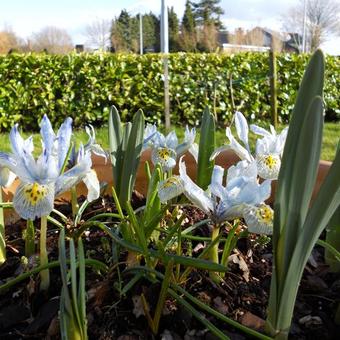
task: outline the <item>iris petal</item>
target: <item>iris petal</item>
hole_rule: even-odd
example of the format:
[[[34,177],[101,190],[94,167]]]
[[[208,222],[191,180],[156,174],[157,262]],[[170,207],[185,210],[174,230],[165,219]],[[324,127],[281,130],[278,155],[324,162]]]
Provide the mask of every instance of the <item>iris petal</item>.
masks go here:
[[[70,145],[72,133],[72,119],[68,116],[60,127],[57,134],[58,148],[58,169],[60,173],[60,171],[65,161]]]
[[[55,183],[55,195],[57,196],[69,190],[74,186],[84,179],[84,178],[90,170],[92,166],[91,155],[88,151],[84,155],[83,148],[80,148],[80,152],[78,156],[78,163],[70,169],[65,172],[65,173],[58,177]]]
[[[229,127],[227,127],[226,130],[226,135],[228,138],[230,142],[229,146],[240,158],[242,160],[246,159],[249,163],[250,162],[254,159],[253,158],[249,151],[242,146],[236,140],[232,135],[231,131]]]
[[[16,211],[22,218],[34,220],[36,218],[43,216],[49,215],[53,209],[54,197],[54,184],[43,185],[36,183],[28,183],[22,182],[18,187],[15,193],[13,200],[13,206]]]
[[[190,201],[206,213],[211,214],[214,210],[214,205],[212,200],[206,192],[205,192],[190,179],[186,172],[186,167],[184,162],[180,160],[179,167],[180,176],[182,180],[182,183],[184,187],[184,193]]]
[[[273,210],[267,205],[263,204],[259,206],[248,206],[244,211],[244,218],[250,232],[258,234],[265,234],[269,235],[273,233]]]
[[[157,148],[153,148],[151,156],[152,161],[154,165],[159,164],[162,166],[165,171],[167,171],[175,167],[176,163],[176,156],[177,158],[176,152],[172,149],[165,147],[161,147]]]
[[[90,202],[99,198],[100,192],[100,187],[97,175],[95,171],[93,170],[89,170],[83,179],[83,181],[87,188],[88,189],[87,200]]]
[[[239,139],[243,142],[246,147],[246,148],[249,152],[248,136],[249,132],[248,124],[246,119],[242,113],[237,111],[235,114],[235,123],[236,129]]]
[[[259,176],[264,179],[277,179],[278,177],[279,172],[281,164],[281,160],[278,154],[260,154],[256,156],[256,162]]]
[[[175,131],[172,131],[166,136],[165,140],[166,146],[171,149],[176,150],[176,149],[178,145],[178,140]]]
[[[13,182],[15,180],[16,176],[9,168],[0,166],[0,186],[5,188],[10,186]],[[1,187],[0,189],[1,191]]]
[[[41,123],[41,127],[40,131],[42,138],[43,145],[44,151],[43,153],[46,158],[48,158],[52,152],[53,147],[55,140],[56,137],[49,119],[48,119],[47,115],[44,115],[42,120]]]
[[[183,193],[184,189],[181,180],[179,176],[172,176],[167,179],[163,181],[161,181],[158,185],[158,195],[161,202],[164,203],[173,198],[178,196]]]
[[[224,191],[225,189],[223,186],[223,180],[224,170],[222,167],[218,166],[214,166],[213,172],[212,175],[210,187],[209,187],[212,194],[220,198],[220,200],[223,196]]]

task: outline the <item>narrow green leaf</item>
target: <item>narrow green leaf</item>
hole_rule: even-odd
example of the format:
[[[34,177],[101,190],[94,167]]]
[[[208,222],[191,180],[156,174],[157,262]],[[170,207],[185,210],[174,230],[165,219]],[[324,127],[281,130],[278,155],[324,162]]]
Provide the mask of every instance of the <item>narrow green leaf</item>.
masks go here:
[[[130,201],[135,181],[137,171],[140,160],[141,153],[143,145],[144,132],[144,128],[145,122],[143,112],[140,110],[138,110],[133,119],[131,130],[127,145],[126,152],[124,152],[124,156],[121,175],[121,182],[120,187],[125,189],[123,191],[121,188],[120,202]]]
[[[285,191],[287,195],[285,205],[289,209],[285,212],[280,209],[280,222],[284,224],[277,245],[277,265],[278,279],[283,281],[285,277],[298,238],[303,231],[303,225],[309,206],[316,179],[319,163],[321,149],[323,122],[323,105],[321,97],[316,97],[310,106],[307,112],[296,143],[294,152],[296,156],[294,163],[284,169],[281,178],[285,184],[280,183],[279,185],[289,185],[284,180],[289,176],[289,184],[292,187]],[[274,224],[277,225],[278,221],[275,220]],[[287,215],[282,216],[283,212]]]
[[[204,191],[209,186],[214,166],[214,160],[210,161],[210,157],[215,149],[215,123],[213,115],[211,115],[208,107],[206,107],[203,114],[200,133],[199,152],[198,156],[197,177],[197,183]]]
[[[121,148],[123,133],[122,126],[119,114],[115,106],[112,106],[110,110],[109,116],[108,129],[109,137],[110,157],[113,170],[113,178],[115,182],[117,177],[118,179],[119,173],[119,164],[118,155]]]

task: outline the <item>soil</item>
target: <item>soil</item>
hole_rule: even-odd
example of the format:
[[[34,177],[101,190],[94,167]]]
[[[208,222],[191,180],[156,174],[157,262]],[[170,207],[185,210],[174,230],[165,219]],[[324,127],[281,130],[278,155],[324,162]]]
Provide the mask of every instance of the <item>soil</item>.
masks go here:
[[[99,275],[89,268],[86,272],[88,334],[90,339],[117,339],[121,340],[154,339],[176,340],[215,339],[192,314],[178,304],[174,299],[167,297],[158,335],[153,336],[140,305],[140,297],[143,292],[150,307],[152,316],[160,289],[160,284],[152,284],[145,278],[140,280],[125,295],[121,295],[118,288],[124,286],[132,277],[122,274],[125,268],[126,253],[121,253],[118,264],[113,252],[111,239],[100,230],[93,230],[86,235],[84,244],[87,256],[103,261],[111,267],[107,275]],[[248,326],[261,330],[266,314],[271,275],[271,266],[272,254],[270,241],[265,245],[262,239],[252,235],[238,240],[236,258],[244,260],[249,270],[241,269],[236,260],[228,264],[230,268],[221,284],[217,285],[209,277],[207,271],[193,270],[182,287],[194,296],[223,314]],[[34,276],[14,286],[0,295],[0,339],[60,339],[58,314],[61,285],[59,268],[50,271],[52,285],[46,294],[39,293],[39,275]],[[340,302],[340,274],[331,273],[325,264],[323,247],[315,247],[312,256],[305,269],[298,293],[290,337],[292,339],[338,339],[340,328],[334,321],[336,310]],[[24,246],[22,234],[27,222],[19,220],[6,227],[7,260],[0,268],[0,284],[4,283],[36,265],[36,257],[31,257],[27,263],[23,264]],[[114,211],[114,204],[108,196],[93,204],[83,215],[85,219],[98,213]],[[232,339],[248,339],[244,334],[202,311],[204,316]],[[48,240],[49,261],[56,260],[58,256],[58,233],[56,227],[49,225]],[[192,207],[184,207],[183,210],[187,217],[185,228],[205,218],[202,212]],[[197,256],[206,245],[196,241],[189,247],[183,249],[187,253],[191,247],[193,256]],[[64,201],[57,201],[56,208],[69,216],[71,212],[70,205]],[[209,226],[204,225],[195,230],[195,234],[201,236],[210,235]],[[144,204],[143,196],[134,193],[133,204],[135,208]],[[157,269],[164,272],[161,264]]]

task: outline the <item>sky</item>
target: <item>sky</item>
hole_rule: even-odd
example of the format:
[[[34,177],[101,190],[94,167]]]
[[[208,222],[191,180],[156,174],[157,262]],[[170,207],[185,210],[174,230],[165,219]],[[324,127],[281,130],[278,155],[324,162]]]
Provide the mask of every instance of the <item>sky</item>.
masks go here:
[[[18,35],[23,38],[27,38],[33,33],[38,31],[46,26],[54,26],[66,29],[71,36],[74,44],[86,44],[85,26],[97,19],[112,19],[118,15],[122,9],[126,9],[131,15],[148,12],[159,14],[161,0],[0,0],[0,29],[10,28]],[[300,0],[238,0],[234,1],[228,0],[221,0],[220,4],[225,13],[221,18],[227,30],[231,31],[239,27],[247,29],[260,26],[276,30],[282,30],[283,24],[282,19],[288,12],[289,8],[297,4]],[[322,47],[326,53],[340,55],[340,38],[331,38]],[[168,7],[173,6],[180,19],[183,14],[186,0],[166,0]]]

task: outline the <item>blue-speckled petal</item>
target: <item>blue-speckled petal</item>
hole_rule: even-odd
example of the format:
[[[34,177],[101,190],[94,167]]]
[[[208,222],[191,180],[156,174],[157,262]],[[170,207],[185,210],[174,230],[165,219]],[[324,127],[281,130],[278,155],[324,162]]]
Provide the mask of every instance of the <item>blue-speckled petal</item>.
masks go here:
[[[16,211],[22,218],[34,220],[36,218],[49,215],[53,209],[54,203],[54,183],[43,185],[36,183],[26,183],[22,182],[18,187],[14,195],[13,200],[13,206]]]
[[[151,159],[154,165],[159,164],[161,165],[164,171],[167,171],[175,167],[176,163],[176,156],[177,156],[175,151],[169,148],[165,147],[161,147],[157,148],[153,148],[152,150]]]
[[[258,206],[249,206],[244,209],[243,216],[248,227],[249,232],[260,234],[264,234],[271,235],[273,232],[273,219],[274,213],[270,206],[262,204]]]
[[[179,176],[172,176],[167,179],[158,183],[158,194],[159,198],[162,203],[165,203],[173,198],[178,196],[182,194],[184,190],[181,179]]]

